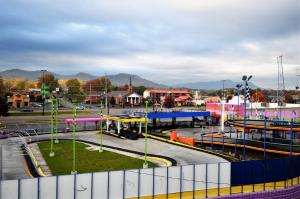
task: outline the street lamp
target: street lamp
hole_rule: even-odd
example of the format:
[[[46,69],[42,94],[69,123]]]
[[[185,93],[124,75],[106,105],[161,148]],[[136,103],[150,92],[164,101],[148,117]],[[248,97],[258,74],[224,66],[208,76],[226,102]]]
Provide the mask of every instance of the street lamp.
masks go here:
[[[243,140],[243,160],[247,159],[246,158],[246,147],[245,149],[246,141],[246,102],[247,98],[246,100],[247,90],[248,82],[252,77],[252,76],[251,74],[248,78],[246,75],[243,75],[242,79],[244,82],[244,125]]]

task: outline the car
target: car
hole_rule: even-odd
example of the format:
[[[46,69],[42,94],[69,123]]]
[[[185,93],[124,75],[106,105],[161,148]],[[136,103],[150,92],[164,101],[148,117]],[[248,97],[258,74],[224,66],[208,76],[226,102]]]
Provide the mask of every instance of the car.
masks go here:
[[[76,106],[76,110],[84,110],[86,108],[83,106]]]
[[[24,108],[19,111],[22,112],[33,112],[34,110],[33,109],[28,107],[24,107]]]

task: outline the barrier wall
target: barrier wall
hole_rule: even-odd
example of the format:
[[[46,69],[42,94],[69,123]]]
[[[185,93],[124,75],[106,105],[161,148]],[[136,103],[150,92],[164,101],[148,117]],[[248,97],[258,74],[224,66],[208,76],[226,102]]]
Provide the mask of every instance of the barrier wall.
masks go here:
[[[283,181],[299,176],[300,176],[300,156],[294,156],[292,157],[283,158],[264,160],[256,160],[236,162],[231,162],[231,185],[233,186],[251,184],[266,183],[268,182]]]
[[[133,170],[105,172],[80,174],[74,175],[67,175],[52,177],[45,177],[30,179],[26,179],[5,181],[1,181],[0,193],[0,199],[22,199],[33,198],[48,199],[52,198],[65,199],[72,198],[81,199],[94,198],[105,199],[109,198],[114,199],[138,197],[183,192],[197,190],[201,190],[226,187],[230,186],[231,168],[230,163],[220,163],[218,164],[208,164],[168,167]]]

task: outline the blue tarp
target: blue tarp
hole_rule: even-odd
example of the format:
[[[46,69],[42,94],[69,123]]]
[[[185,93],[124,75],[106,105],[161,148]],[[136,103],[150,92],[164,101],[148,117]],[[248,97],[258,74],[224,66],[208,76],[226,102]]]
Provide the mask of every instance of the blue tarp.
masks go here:
[[[161,112],[153,113],[149,113],[148,116],[149,119],[153,119],[157,118],[160,119],[165,118],[169,118],[186,117],[198,117],[202,116],[204,117],[206,116],[210,116],[210,112],[208,111],[203,111],[201,112]]]

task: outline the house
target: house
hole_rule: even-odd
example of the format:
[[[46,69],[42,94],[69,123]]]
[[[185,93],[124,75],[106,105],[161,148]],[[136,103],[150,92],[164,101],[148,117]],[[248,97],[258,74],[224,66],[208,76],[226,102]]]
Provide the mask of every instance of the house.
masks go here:
[[[17,109],[25,108],[26,107],[30,107],[30,98],[28,94],[27,93],[25,94],[17,93],[13,93],[13,95],[12,96],[8,96],[7,98],[7,102],[10,108],[11,107]]]
[[[185,89],[186,90],[172,89],[153,89],[149,90],[145,90],[143,94],[143,96],[146,100],[147,98],[149,99],[157,104],[163,104],[166,96],[170,96],[175,99],[180,97],[183,96],[190,96],[191,92],[190,91]]]
[[[124,106],[127,105],[132,105],[130,106],[137,105],[141,105],[142,101],[142,96],[138,95],[137,93],[133,92],[132,93],[128,91],[112,91],[107,94],[107,95],[111,104]]]
[[[187,95],[183,96],[182,96],[175,98],[175,102],[176,106],[183,106],[192,105],[192,102],[193,98],[191,96]]]

